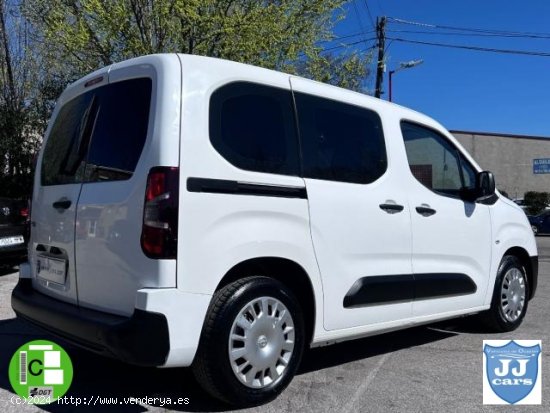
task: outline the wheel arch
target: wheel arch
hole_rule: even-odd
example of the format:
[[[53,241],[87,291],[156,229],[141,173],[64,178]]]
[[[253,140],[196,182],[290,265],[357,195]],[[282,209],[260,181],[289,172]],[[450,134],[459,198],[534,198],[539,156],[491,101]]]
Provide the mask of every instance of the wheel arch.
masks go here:
[[[518,258],[525,269],[527,274],[527,280],[529,288],[529,300],[533,297],[535,290],[533,287],[535,287],[535,283],[534,274],[535,269],[533,267],[531,259],[528,252],[524,248],[517,246],[509,248],[504,254],[503,257],[509,255]]]
[[[258,275],[269,277],[277,280],[289,288],[294,294],[300,303],[304,316],[304,321],[306,328],[306,343],[310,344],[313,338],[315,329],[316,305],[314,287],[308,274],[301,265],[287,258],[275,257],[258,257],[245,260],[233,266],[221,279],[216,288],[217,291],[232,282],[249,276]]]

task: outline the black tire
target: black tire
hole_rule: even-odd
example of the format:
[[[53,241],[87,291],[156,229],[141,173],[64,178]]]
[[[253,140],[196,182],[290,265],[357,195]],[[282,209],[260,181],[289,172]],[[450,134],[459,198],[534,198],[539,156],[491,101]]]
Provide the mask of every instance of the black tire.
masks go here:
[[[521,324],[527,311],[530,288],[525,268],[517,257],[513,256],[505,256],[502,260],[497,273],[491,305],[489,310],[480,314],[480,319],[492,332],[508,332],[517,329]],[[501,296],[502,286],[507,272],[515,268],[521,272],[525,286],[525,298],[523,307],[519,316],[516,320],[512,321],[506,318],[501,303]]]
[[[535,236],[537,236],[539,234],[539,230],[537,226],[535,225],[531,225],[531,228]]]
[[[238,280],[227,285],[215,293],[208,310],[204,323],[198,350],[192,367],[195,376],[200,385],[211,395],[218,399],[235,406],[254,406],[265,403],[274,399],[285,389],[294,376],[299,365],[303,352],[305,335],[303,317],[298,301],[287,287],[276,280],[266,277],[255,276]],[[233,371],[229,358],[229,335],[237,316],[246,304],[257,298],[266,296],[279,300],[289,311],[294,324],[294,348],[287,365],[279,379],[262,388],[252,388],[245,385],[238,379]]]

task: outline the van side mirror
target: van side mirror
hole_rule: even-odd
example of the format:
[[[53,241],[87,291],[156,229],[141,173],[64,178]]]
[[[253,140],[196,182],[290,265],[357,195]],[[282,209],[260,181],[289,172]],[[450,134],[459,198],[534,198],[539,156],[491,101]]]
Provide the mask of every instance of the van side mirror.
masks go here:
[[[482,171],[477,174],[476,181],[476,201],[481,201],[485,200],[494,196],[496,190],[494,176],[491,172],[487,171]]]

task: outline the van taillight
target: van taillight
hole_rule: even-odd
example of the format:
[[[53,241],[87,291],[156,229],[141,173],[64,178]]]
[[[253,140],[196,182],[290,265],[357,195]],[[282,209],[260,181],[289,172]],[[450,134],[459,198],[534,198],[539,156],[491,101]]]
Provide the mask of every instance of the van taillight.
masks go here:
[[[28,207],[24,207],[20,209],[20,216],[26,218],[30,217],[29,216],[29,209]]]
[[[142,249],[149,258],[157,258],[172,259],[176,258],[177,250],[178,226],[179,174],[179,169],[175,167],[156,167],[151,169],[148,176],[145,197],[141,243]]]

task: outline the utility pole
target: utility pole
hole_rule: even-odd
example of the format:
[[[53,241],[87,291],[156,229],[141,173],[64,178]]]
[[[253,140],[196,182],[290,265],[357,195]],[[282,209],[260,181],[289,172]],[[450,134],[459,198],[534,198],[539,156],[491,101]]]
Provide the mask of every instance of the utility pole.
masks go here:
[[[382,16],[379,20],[377,17],[377,24],[376,28],[377,34],[378,58],[377,65],[376,84],[375,93],[375,97],[380,98],[382,91],[383,78],[385,66],[385,33],[386,17]]]

